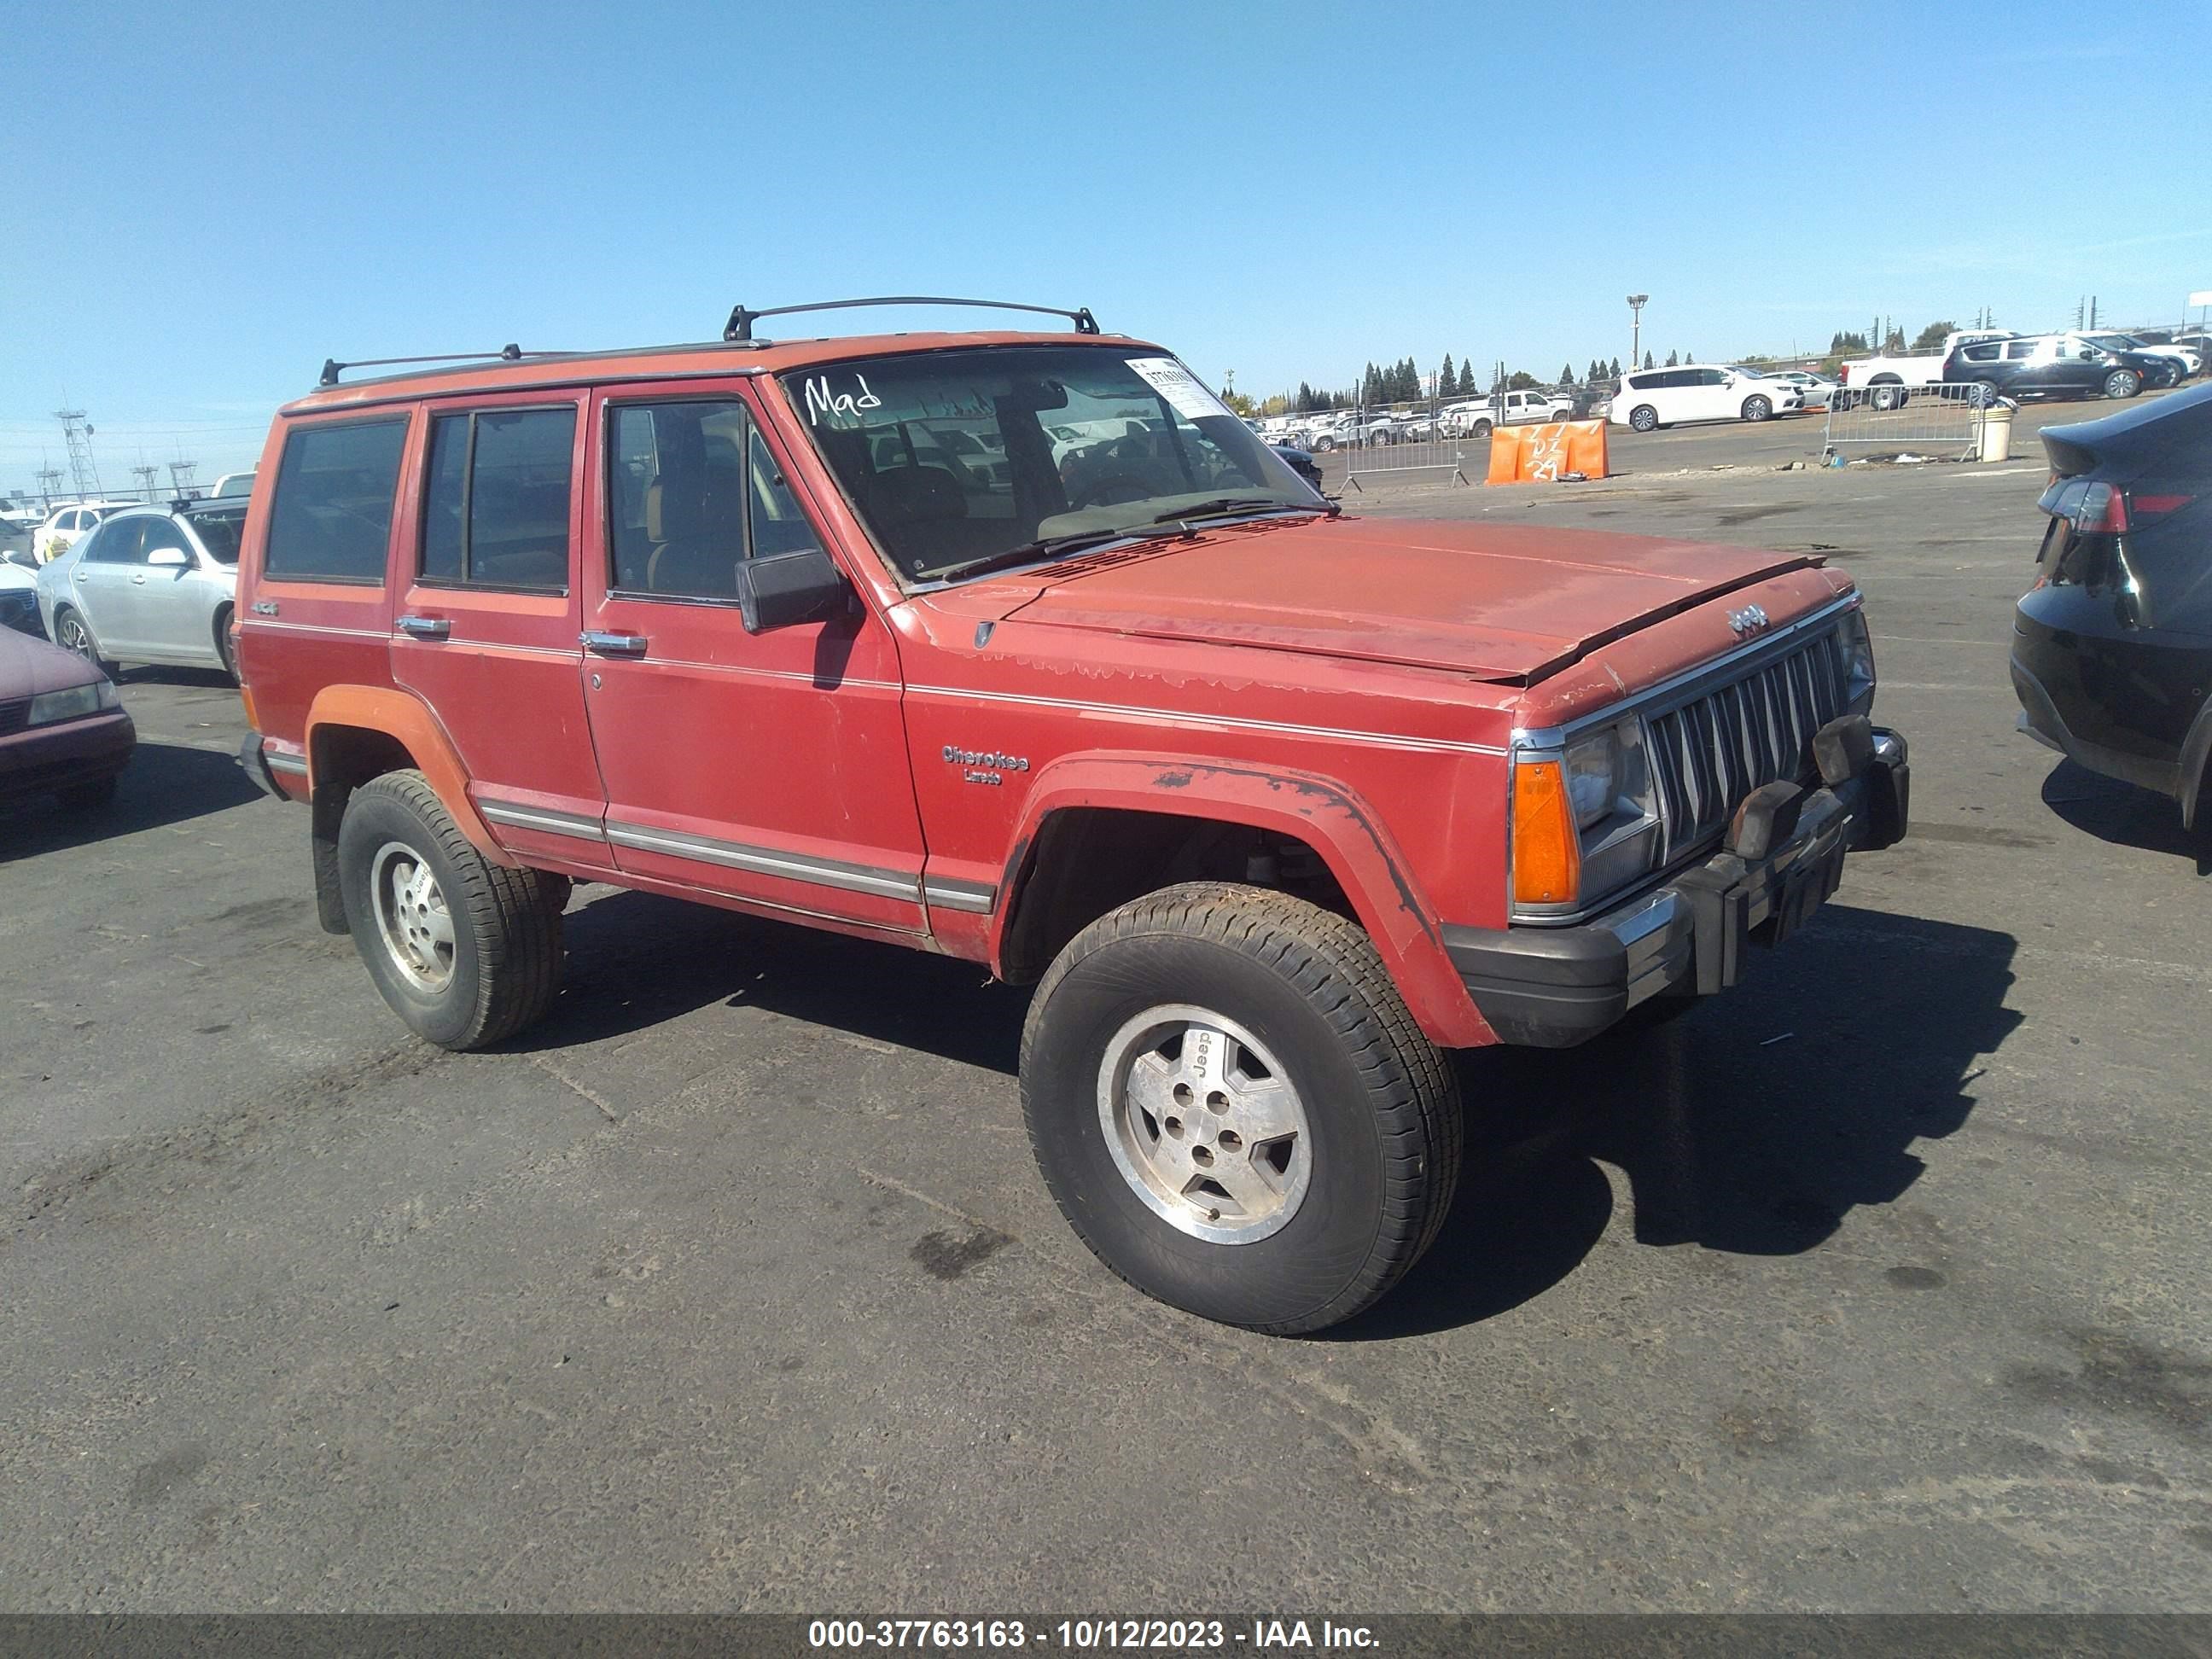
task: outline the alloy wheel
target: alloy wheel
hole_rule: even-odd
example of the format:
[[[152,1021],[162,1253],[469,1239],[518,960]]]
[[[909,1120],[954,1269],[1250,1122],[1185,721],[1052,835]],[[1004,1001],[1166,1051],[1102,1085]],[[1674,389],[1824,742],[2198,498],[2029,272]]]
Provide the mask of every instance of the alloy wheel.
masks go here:
[[[454,928],[446,898],[429,866],[414,848],[396,841],[380,847],[372,864],[370,890],[380,937],[393,966],[415,989],[433,995],[441,993],[451,981],[454,967]]]
[[[1212,1011],[1191,1005],[1167,1005],[1148,1010],[1125,1024],[1106,1045],[1098,1076],[1097,1108],[1108,1148],[1120,1173],[1146,1206],[1181,1231],[1212,1243],[1243,1245],[1271,1237],[1290,1223],[1305,1198],[1313,1174],[1312,1135],[1299,1091],[1273,1055],[1243,1027]]]

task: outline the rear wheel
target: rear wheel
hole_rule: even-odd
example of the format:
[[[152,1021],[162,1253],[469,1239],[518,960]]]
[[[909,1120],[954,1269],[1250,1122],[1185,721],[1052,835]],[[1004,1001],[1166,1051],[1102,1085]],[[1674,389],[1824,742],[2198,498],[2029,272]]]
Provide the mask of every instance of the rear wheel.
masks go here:
[[[2142,391],[2142,379],[2135,371],[2124,368],[2112,370],[2104,380],[2102,390],[2106,398],[2115,399],[2132,398]]]
[[[1462,1127],[1455,1083],[1443,1057],[1419,1032],[1366,936],[1345,919],[1275,891],[1223,884],[1188,884],[1145,896],[1094,922],[1060,953],[1038,989],[1024,1033],[1020,1085],[1031,1145],[1048,1186],[1072,1228],[1111,1271],[1147,1294],[1206,1318],[1280,1334],[1316,1330],[1357,1315],[1389,1291],[1430,1245],[1449,1208],[1460,1162]]]
[[[1637,406],[1630,414],[1630,424],[1633,429],[1640,433],[1649,433],[1656,429],[1658,422],[1656,409],[1647,404]]]
[[[1901,385],[1885,383],[1872,387],[1871,400],[1874,407],[1879,411],[1890,411],[1902,407],[1906,400],[1906,392]]]
[[[1763,396],[1754,395],[1746,399],[1741,412],[1742,420],[1748,422],[1763,422],[1770,418],[1772,413],[1772,407],[1769,399]]]
[[[566,881],[492,864],[465,838],[420,771],[385,774],[355,791],[347,803],[338,841],[339,875],[349,927],[363,962],[386,1002],[416,1034],[443,1048],[465,1051],[499,1042],[541,1018],[557,995],[562,963],[561,907],[568,890]]]
[[[233,610],[226,605],[216,612],[214,621],[215,641],[222,670],[234,686],[241,684],[237,666],[235,644],[232,633]]]

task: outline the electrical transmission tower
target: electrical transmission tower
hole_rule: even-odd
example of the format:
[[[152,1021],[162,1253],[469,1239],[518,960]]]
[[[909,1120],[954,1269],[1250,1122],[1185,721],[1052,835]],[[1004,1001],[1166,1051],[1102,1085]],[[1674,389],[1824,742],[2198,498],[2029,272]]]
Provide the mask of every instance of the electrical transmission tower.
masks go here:
[[[40,483],[43,504],[50,508],[58,485],[65,475],[62,469],[51,466],[44,466],[35,474]]]
[[[94,433],[82,410],[64,410],[54,412],[54,417],[63,423],[73,485],[81,498],[93,498],[101,493],[89,441]]]
[[[190,460],[176,460],[167,464],[172,477],[173,492],[178,498],[186,495],[192,483],[192,475],[197,463]]]
[[[157,494],[156,481],[160,469],[155,464],[144,464],[133,466],[131,470],[138,481],[138,488],[149,503],[155,502]]]

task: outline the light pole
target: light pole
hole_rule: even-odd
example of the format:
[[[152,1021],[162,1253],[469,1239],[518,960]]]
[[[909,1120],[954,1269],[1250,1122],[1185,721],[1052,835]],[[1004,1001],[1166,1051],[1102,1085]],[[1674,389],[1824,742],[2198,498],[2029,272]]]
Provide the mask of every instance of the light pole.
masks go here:
[[[1632,371],[1640,365],[1640,311],[1648,301],[1649,295],[1632,294],[1626,296],[1626,302],[1632,309],[1632,352],[1629,367]]]

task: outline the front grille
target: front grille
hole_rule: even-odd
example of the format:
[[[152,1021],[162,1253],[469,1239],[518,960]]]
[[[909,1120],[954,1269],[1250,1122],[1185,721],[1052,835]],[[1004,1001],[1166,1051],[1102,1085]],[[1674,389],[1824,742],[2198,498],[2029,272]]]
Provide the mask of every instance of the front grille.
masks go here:
[[[27,726],[30,700],[27,698],[0,702],[0,735],[8,735],[22,730]]]
[[[1844,714],[1847,664],[1838,633],[1833,629],[1754,668],[1744,678],[1699,695],[1691,702],[1648,718],[1649,750],[1667,833],[1668,860],[1696,848],[1720,833],[1747,794],[1775,781],[1809,781],[1814,773],[1810,741],[1821,726]]]

